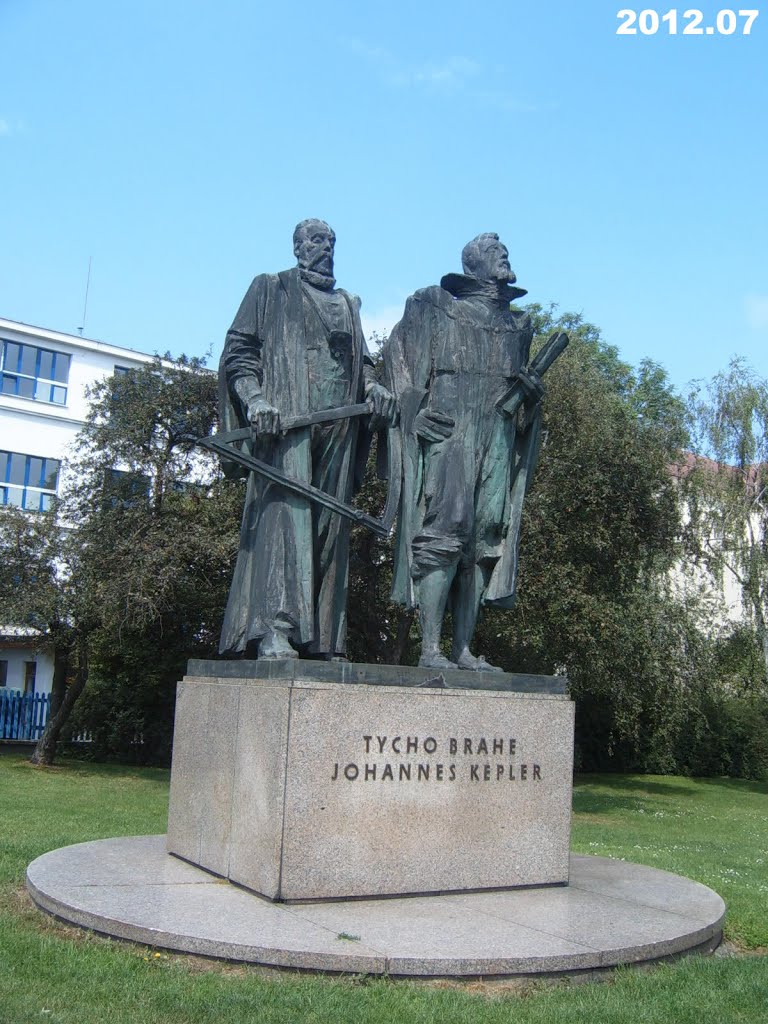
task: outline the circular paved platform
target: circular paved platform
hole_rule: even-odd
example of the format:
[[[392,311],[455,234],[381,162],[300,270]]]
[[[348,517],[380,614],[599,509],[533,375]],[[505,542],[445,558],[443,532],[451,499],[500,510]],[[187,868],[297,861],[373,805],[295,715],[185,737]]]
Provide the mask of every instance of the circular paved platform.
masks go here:
[[[645,962],[696,949],[712,951],[720,942],[725,905],[717,893],[689,879],[643,866],[598,857],[572,856],[570,886],[417,897],[302,904],[274,904],[165,853],[165,836],[108,839],[58,849],[31,862],[27,872],[27,887],[38,906],[66,921],[116,937],[167,949],[279,967],[416,977],[527,975],[601,969],[621,964]]]

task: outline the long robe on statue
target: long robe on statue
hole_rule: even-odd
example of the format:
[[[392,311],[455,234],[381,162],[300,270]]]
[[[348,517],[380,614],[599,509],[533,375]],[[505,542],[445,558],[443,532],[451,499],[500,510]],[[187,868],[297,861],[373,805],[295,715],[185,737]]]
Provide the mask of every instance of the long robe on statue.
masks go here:
[[[222,630],[220,653],[240,654],[278,623],[302,654],[343,655],[346,643],[346,605],[350,521],[252,472],[248,476],[239,551]],[[358,298],[339,289],[324,293],[304,282],[298,269],[255,277],[227,334],[220,365],[220,408],[224,432],[248,426],[245,408],[234,388],[235,381],[245,381],[245,388],[254,387],[284,418],[363,402],[365,389],[364,366],[370,364],[360,321]],[[326,425],[295,429],[250,445],[251,454],[292,477],[313,485],[348,504],[362,480],[368,447],[368,433],[357,418]],[[225,472],[243,472],[225,464]]]
[[[522,504],[537,462],[540,432],[540,411],[525,412],[512,419],[497,408],[513,384],[518,370],[527,366],[533,333],[529,314],[508,309],[510,300],[525,292],[510,288],[508,297],[500,299],[474,278],[453,273],[442,279],[441,286],[422,289],[408,299],[402,320],[395,327],[383,350],[387,385],[400,403],[403,450],[403,478],[392,599],[411,608],[418,604],[418,580],[433,569],[457,567],[457,573],[471,574],[476,607],[483,604],[509,608],[514,604]],[[450,438],[429,442],[414,431],[414,421],[422,409],[448,416],[455,421]]]

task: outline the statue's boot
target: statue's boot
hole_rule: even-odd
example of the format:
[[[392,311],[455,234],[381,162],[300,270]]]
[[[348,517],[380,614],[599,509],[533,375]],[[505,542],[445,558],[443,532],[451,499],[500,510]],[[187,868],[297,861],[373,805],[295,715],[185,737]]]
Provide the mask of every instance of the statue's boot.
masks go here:
[[[285,631],[275,623],[268,631],[259,643],[258,656],[259,660],[273,660],[295,658],[299,657],[298,652],[289,641]]]
[[[422,577],[418,583],[419,616],[422,634],[422,647],[419,666],[434,669],[456,669],[456,663],[450,660],[441,653],[439,646],[443,619],[449,590],[455,571],[455,566],[448,569],[433,569]]]
[[[439,651],[430,651],[421,654],[418,664],[419,667],[442,670],[447,669],[457,669],[457,664],[446,657]]]
[[[505,670],[488,662],[482,655],[476,656],[471,653],[468,647],[465,647],[458,655],[455,648],[452,653],[459,668],[464,670],[477,671],[494,672],[499,673]]]

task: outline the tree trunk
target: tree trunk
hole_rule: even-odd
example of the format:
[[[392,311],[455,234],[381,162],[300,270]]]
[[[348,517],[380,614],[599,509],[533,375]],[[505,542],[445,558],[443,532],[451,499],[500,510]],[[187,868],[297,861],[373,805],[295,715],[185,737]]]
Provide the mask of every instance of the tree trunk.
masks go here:
[[[57,644],[54,650],[54,667],[51,692],[50,718],[55,718],[60,709],[66,694],[66,681],[69,667],[70,651],[69,646],[62,644]]]
[[[66,690],[56,713],[51,715],[44,731],[37,743],[30,760],[33,765],[50,766],[54,763],[59,736],[87,682],[89,667],[88,656],[85,639],[81,639],[78,645],[78,667],[71,685]]]
[[[768,627],[762,606],[759,602],[755,602],[754,609],[758,635],[761,643],[764,662],[765,679],[768,683]]]

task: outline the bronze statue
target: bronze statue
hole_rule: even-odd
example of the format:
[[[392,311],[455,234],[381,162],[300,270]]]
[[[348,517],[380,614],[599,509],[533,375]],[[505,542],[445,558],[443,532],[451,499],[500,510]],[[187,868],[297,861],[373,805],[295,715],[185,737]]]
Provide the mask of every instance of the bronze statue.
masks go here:
[[[344,660],[346,645],[346,609],[350,521],[334,509],[345,509],[362,480],[368,451],[369,431],[394,420],[396,406],[389,392],[377,383],[361,327],[358,298],[334,287],[333,266],[335,234],[325,222],[311,218],[297,225],[293,238],[297,268],[254,278],[227,335],[220,365],[222,431],[247,433],[251,457],[239,551],[220,641],[220,653],[274,659],[302,656]],[[243,472],[240,467],[224,464],[230,472]]]
[[[403,481],[392,599],[418,609],[422,634],[421,665],[429,668],[502,671],[471,651],[470,646],[481,605],[511,608],[515,597],[521,512],[538,456],[543,388],[539,377],[568,343],[565,335],[553,335],[538,361],[528,367],[533,330],[529,314],[509,309],[511,301],[527,293],[516,286],[507,251],[496,234],[482,234],[466,245],[462,253],[464,274],[447,274],[439,287],[422,288],[407,300],[405,312],[383,349],[387,381],[400,406],[403,447]],[[443,617],[449,608],[453,619],[453,646],[450,660],[440,652]]]

